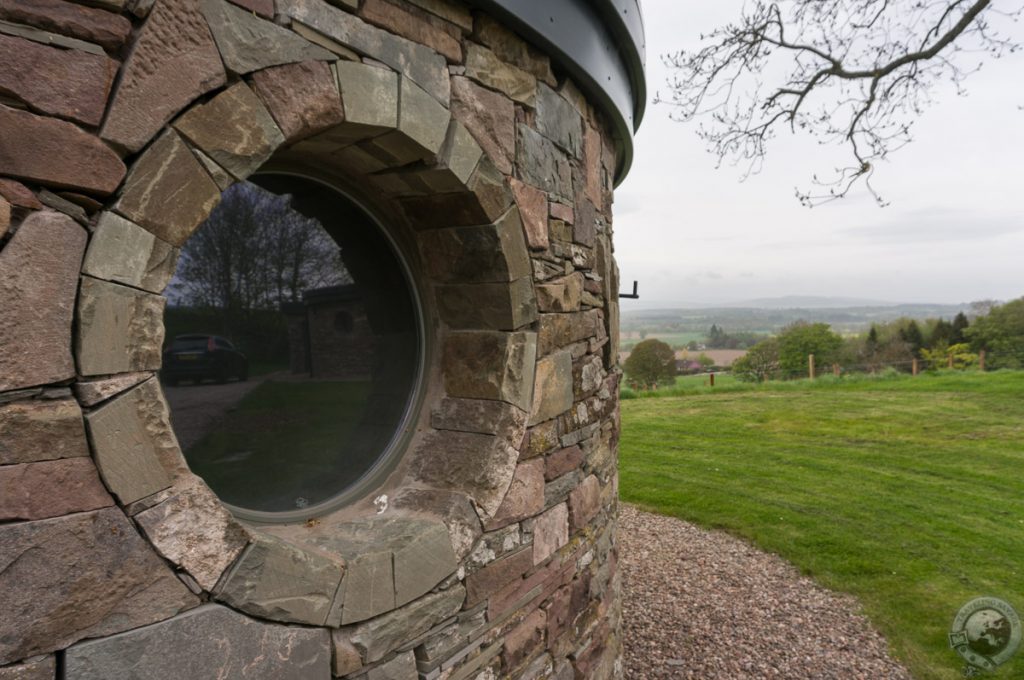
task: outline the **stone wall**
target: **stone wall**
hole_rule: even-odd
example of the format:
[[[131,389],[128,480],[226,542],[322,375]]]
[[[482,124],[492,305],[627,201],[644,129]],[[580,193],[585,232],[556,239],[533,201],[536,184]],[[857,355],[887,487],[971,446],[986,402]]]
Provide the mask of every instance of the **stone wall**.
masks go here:
[[[615,538],[618,416],[617,277],[611,251],[611,196],[615,148],[601,115],[547,58],[488,16],[445,0],[115,0],[0,2],[0,336],[0,678],[357,678],[364,679],[619,678],[619,606]],[[163,335],[161,292],[172,274],[179,249],[233,182],[270,167],[299,168],[357,191],[407,249],[424,301],[431,352],[422,406],[400,464],[367,495],[331,513],[288,524],[247,525],[234,518],[183,461],[157,379]]]

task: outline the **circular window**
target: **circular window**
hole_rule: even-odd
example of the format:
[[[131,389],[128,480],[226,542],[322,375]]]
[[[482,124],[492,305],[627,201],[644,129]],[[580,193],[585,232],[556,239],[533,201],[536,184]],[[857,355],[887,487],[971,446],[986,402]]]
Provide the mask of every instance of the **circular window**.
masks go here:
[[[281,174],[262,174],[227,188],[218,206],[183,247],[165,311],[166,339],[161,373],[176,432],[189,465],[238,514],[254,519],[289,519],[313,514],[364,492],[392,463],[407,428],[422,366],[422,328],[416,296],[398,249],[367,211],[336,189],[306,178]]]

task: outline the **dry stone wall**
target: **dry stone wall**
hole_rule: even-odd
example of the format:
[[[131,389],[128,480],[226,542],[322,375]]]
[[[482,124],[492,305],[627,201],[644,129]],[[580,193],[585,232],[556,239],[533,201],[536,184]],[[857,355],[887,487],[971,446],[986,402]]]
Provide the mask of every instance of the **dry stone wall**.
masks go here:
[[[600,679],[621,677],[616,539],[618,406],[617,275],[612,255],[611,211],[615,148],[601,114],[551,60],[487,14],[444,0],[0,0],[0,236],[0,679],[351,678],[366,680]],[[181,247],[218,202],[222,190],[262,168],[297,169],[353,187],[407,247],[427,315],[429,374],[419,419],[401,462],[368,498],[306,521],[255,526],[238,521],[188,468],[177,444],[157,378],[163,335],[163,297]]]

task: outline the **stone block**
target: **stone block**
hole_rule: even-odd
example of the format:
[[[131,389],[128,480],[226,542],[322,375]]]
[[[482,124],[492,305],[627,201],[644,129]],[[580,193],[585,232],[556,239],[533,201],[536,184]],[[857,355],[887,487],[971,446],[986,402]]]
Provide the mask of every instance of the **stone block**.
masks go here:
[[[395,601],[395,606],[402,606],[428,592],[444,579],[454,573],[458,566],[446,526],[439,522],[418,522],[415,531],[410,531],[409,539],[393,548]]]
[[[416,680],[419,676],[413,651],[408,651],[400,654],[380,665],[369,670],[364,674],[357,676],[357,680]]]
[[[427,46],[444,56],[450,62],[459,64],[462,60],[461,33],[456,27],[447,25],[401,6],[382,0],[366,0],[363,4],[360,14],[366,21],[416,42]]]
[[[573,231],[573,241],[589,248],[594,247],[596,237],[598,214],[596,208],[586,196],[581,192],[576,195],[575,219]]]
[[[550,212],[550,216],[554,219],[560,220],[568,224],[573,224],[575,219],[573,207],[562,203],[552,202],[549,204]]]
[[[459,285],[439,285],[434,289],[441,319],[451,328],[460,329],[516,330],[536,320],[537,309],[532,280],[528,276],[509,283],[483,283]]]
[[[121,47],[131,34],[131,22],[123,16],[97,8],[84,6],[61,0],[34,0],[30,2],[19,2],[15,0],[0,2],[0,18],[6,21],[35,27],[99,45],[112,52]]]
[[[4,616],[0,618],[0,665],[35,655],[62,649],[80,639],[109,635],[164,619],[197,605],[198,601],[164,564],[138,534],[120,510],[109,508],[53,519],[0,525],[0,602],[4,602]]]
[[[567,544],[569,539],[568,510],[566,503],[560,503],[552,507],[536,518],[533,524],[533,535],[532,556],[534,565],[543,563],[560,548]]]
[[[378,133],[398,127],[399,97],[399,75],[386,69],[356,62],[340,62],[334,65],[343,102],[346,127],[358,126],[369,134]]]
[[[208,604],[166,621],[108,638],[80,643],[66,652],[65,665],[67,676],[79,680],[109,680],[113,678],[132,678],[138,680],[165,680],[169,678],[187,678],[191,680],[218,680],[222,678],[273,678],[277,680],[329,680],[331,676],[331,653],[327,629],[278,625],[254,620],[224,607]]]
[[[97,466],[107,486],[118,498],[122,504],[128,504],[153,494],[170,486],[170,478],[158,459],[156,450],[140,411],[148,407],[145,402],[149,396],[149,390],[139,387],[88,414],[86,418]]]
[[[536,458],[519,464],[504,499],[492,518],[484,524],[485,531],[492,531],[537,514],[544,510],[544,459]]]
[[[404,77],[400,79],[399,96],[399,131],[418,147],[418,151],[424,159],[432,159],[439,153],[446,138],[450,117],[448,109],[410,79]]]
[[[540,190],[516,179],[512,178],[509,183],[521,216],[527,243],[531,250],[545,250],[549,247],[548,226],[548,203],[546,194]]]
[[[162,321],[166,299],[161,296],[143,292],[137,289],[82,276],[78,308],[78,324],[76,336],[76,346],[79,369],[83,375],[107,375],[121,372],[157,370],[161,364],[161,352],[164,334]]]
[[[538,355],[544,356],[559,348],[567,347],[574,343],[589,339],[598,335],[600,323],[600,310],[590,310],[586,311],[561,314],[539,314]]]
[[[482,533],[479,517],[469,497],[463,493],[433,489],[405,488],[390,500],[393,507],[398,510],[407,510],[415,515],[436,517],[442,521],[447,529],[451,547],[454,552],[456,562],[461,561],[472,550],[473,546]]]
[[[240,82],[232,86],[206,103],[193,107],[174,123],[174,127],[213,160],[238,179],[244,179],[261,166],[284,141],[284,137],[271,116],[254,92],[244,83]]]
[[[294,32],[310,42],[320,46],[345,60],[352,61],[360,61],[361,59],[357,53],[338,42],[324,35],[316,30],[298,22],[292,22],[290,28]]]
[[[465,62],[466,76],[475,80],[487,87],[503,93],[513,100],[530,107],[536,106],[537,98],[537,79],[531,74],[502,60],[492,51],[479,45],[468,43],[466,51]]]
[[[600,210],[604,208],[604,192],[602,184],[601,151],[602,143],[600,134],[595,128],[585,124],[583,132],[583,152],[584,192],[591,202]]]
[[[218,586],[215,597],[236,609],[264,619],[313,625],[325,625],[344,573],[343,564],[319,554],[307,551],[267,534],[255,533],[251,543]]]
[[[584,278],[581,272],[574,272],[568,276],[542,284],[537,285],[537,299],[538,309],[543,312],[572,312],[579,311],[583,294]]]
[[[523,238],[518,210],[510,211],[514,204],[514,199],[506,178],[485,155],[481,160],[470,179],[468,187],[492,222],[500,222],[515,215],[514,219],[518,227],[515,231],[519,238]]]
[[[199,0],[200,7],[225,65],[230,72],[242,75],[268,67],[308,60],[335,60],[335,55],[321,47],[310,43],[286,28],[257,16],[251,11],[222,0]]]
[[[132,51],[121,71],[120,79],[101,132],[102,138],[129,152],[139,151],[170,120],[196,98],[225,84],[226,76],[221,59],[208,26],[199,8],[198,0],[165,0],[155,4],[133,45]]]
[[[467,594],[466,606],[471,607],[485,600],[492,595],[517,580],[535,565],[531,547],[526,547],[500,558],[467,576],[465,581]]]
[[[137,225],[111,212],[104,212],[100,216],[89,244],[82,269],[83,273],[96,278],[123,284],[160,294],[174,274],[178,256],[178,249],[163,241]]]
[[[545,481],[551,481],[566,474],[579,469],[582,465],[584,458],[583,450],[577,445],[560,449],[550,454],[545,459]]]
[[[472,27],[474,39],[491,49],[502,61],[506,61],[531,74],[539,80],[553,86],[557,83],[552,71],[549,58],[516,35],[505,25],[488,15],[480,12],[476,17],[475,23]]]
[[[0,51],[6,67],[0,71],[0,91],[25,103],[32,109],[50,115],[69,119],[91,126],[98,126],[102,119],[110,89],[120,64],[108,57],[75,50],[65,50],[10,36],[0,35]]]
[[[336,78],[331,66],[321,61],[305,61],[266,69],[253,74],[253,85],[287,140],[294,141],[308,137],[340,123],[345,119]]]
[[[135,520],[153,545],[164,557],[187,571],[205,591],[212,591],[225,570],[231,565],[249,541],[249,535],[200,479],[192,477],[186,481],[179,479],[175,489],[177,493],[167,500],[134,516]]]
[[[4,466],[0,466],[0,522],[43,519],[112,506],[113,502],[100,480],[93,462],[87,457],[71,458]]]
[[[462,607],[466,593],[465,588],[459,583],[450,588],[436,593],[429,594],[400,608],[355,626],[347,637],[360,653],[364,663],[371,664],[381,660],[389,653],[421,637],[439,623],[457,614]]]
[[[545,611],[539,608],[530,613],[514,628],[506,635],[502,654],[504,668],[510,671],[518,666],[532,656],[534,652],[543,645],[547,624]]]
[[[573,404],[572,354],[567,350],[561,350],[537,360],[532,408],[529,424],[533,425],[553,418],[569,410]]]
[[[586,477],[580,485],[570,493],[569,500],[570,522],[570,532],[576,533],[586,526],[601,509],[601,486],[596,476],[592,474]]]
[[[0,105],[0,138],[4,139],[4,144],[0,146],[0,171],[10,177],[38,182],[47,186],[71,189],[104,196],[111,194],[119,185],[125,174],[125,167],[120,158],[99,139],[68,122]]]
[[[21,401],[0,405],[0,466],[38,461],[89,456],[89,451],[84,429],[81,410],[73,399]]]
[[[446,283],[471,283],[510,282],[531,275],[530,265],[524,240],[518,210],[513,210],[495,224],[471,227],[457,227],[425,231],[420,236],[420,248],[430,276],[438,281]]]
[[[517,128],[518,132],[518,144],[516,152],[517,167],[524,181],[551,194],[564,198],[573,196],[572,181],[566,154],[555,146],[553,142],[525,124],[519,124]]]
[[[559,444],[559,432],[558,421],[553,420],[544,422],[529,428],[527,438],[526,447],[523,453],[524,457],[530,457],[546,453],[556,448]]]
[[[344,586],[344,606],[340,624],[346,625],[372,618],[395,608],[394,576],[392,554],[389,550],[381,552],[366,552],[348,560]]]
[[[520,409],[505,402],[483,399],[444,398],[440,403],[437,409],[432,413],[431,424],[435,429],[490,434],[505,438],[510,438],[521,431],[527,415]]]
[[[71,335],[73,311],[77,285],[76,271],[80,266],[88,234],[70,218],[55,212],[45,211],[30,214],[0,253],[0,300],[4,301],[0,309],[0,391],[4,391],[62,381],[74,376],[75,368],[71,353]]]
[[[464,125],[499,170],[504,174],[511,174],[515,151],[516,136],[515,127],[515,107],[513,101],[500,93],[484,88],[466,77],[453,77],[451,81],[452,94],[451,111],[453,117]]]
[[[83,380],[73,384],[72,388],[76,397],[83,406],[90,407],[95,405],[127,390],[152,377],[154,373],[148,372],[137,372],[133,373],[120,374],[107,378],[102,378],[91,380]]]
[[[26,661],[10,666],[0,667],[0,680],[54,680],[56,676],[56,661],[54,656],[47,656]]]
[[[412,475],[414,480],[439,488],[468,494],[489,516],[499,508],[514,474],[518,452],[515,447],[519,442],[482,434],[455,432],[437,432],[427,436],[417,448],[412,463]]]
[[[524,332],[509,333],[493,332],[458,332],[449,334],[444,344],[442,366],[446,391],[449,396],[456,397],[502,400],[526,411],[532,403],[533,381],[536,351],[536,339],[534,333]]]
[[[450,98],[449,76],[445,58],[430,48],[380,29],[347,12],[338,9],[318,0],[281,0],[276,7],[279,12],[360,54],[376,60],[409,77],[441,103],[447,105]]]
[[[478,164],[483,153],[482,149],[468,129],[458,121],[452,120],[449,127],[445,143],[439,156],[438,163],[449,170],[460,184],[467,184]]]
[[[554,90],[541,82],[537,89],[536,114],[537,130],[564,150],[573,156],[579,158],[582,152],[583,134],[582,120],[579,113],[573,105]]]
[[[176,132],[169,130],[150,146],[135,163],[126,181],[121,197],[115,206],[117,212],[150,231],[159,238],[175,246],[181,246],[210,213],[220,200],[221,190]]]
[[[229,0],[234,4],[258,15],[268,19],[273,19],[274,15],[274,4],[273,0]]]
[[[4,198],[0,197],[0,240],[8,233],[11,223],[11,204]]]
[[[353,643],[349,640],[349,630],[333,629],[331,633],[332,647],[332,672],[335,677],[347,676],[360,670],[363,666],[360,653]]]

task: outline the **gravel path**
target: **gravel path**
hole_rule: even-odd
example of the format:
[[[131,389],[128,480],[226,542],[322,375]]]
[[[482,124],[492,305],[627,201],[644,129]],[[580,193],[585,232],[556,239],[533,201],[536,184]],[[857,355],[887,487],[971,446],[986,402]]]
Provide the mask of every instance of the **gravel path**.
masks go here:
[[[619,532],[619,551],[625,592],[624,615],[625,678],[632,680],[663,678],[698,678],[702,680],[736,680],[741,678],[890,679],[910,680],[909,673],[888,656],[886,641],[859,612],[855,598],[830,592],[814,584],[781,558],[760,551],[724,533],[704,530],[676,519],[647,513],[622,503]]]

